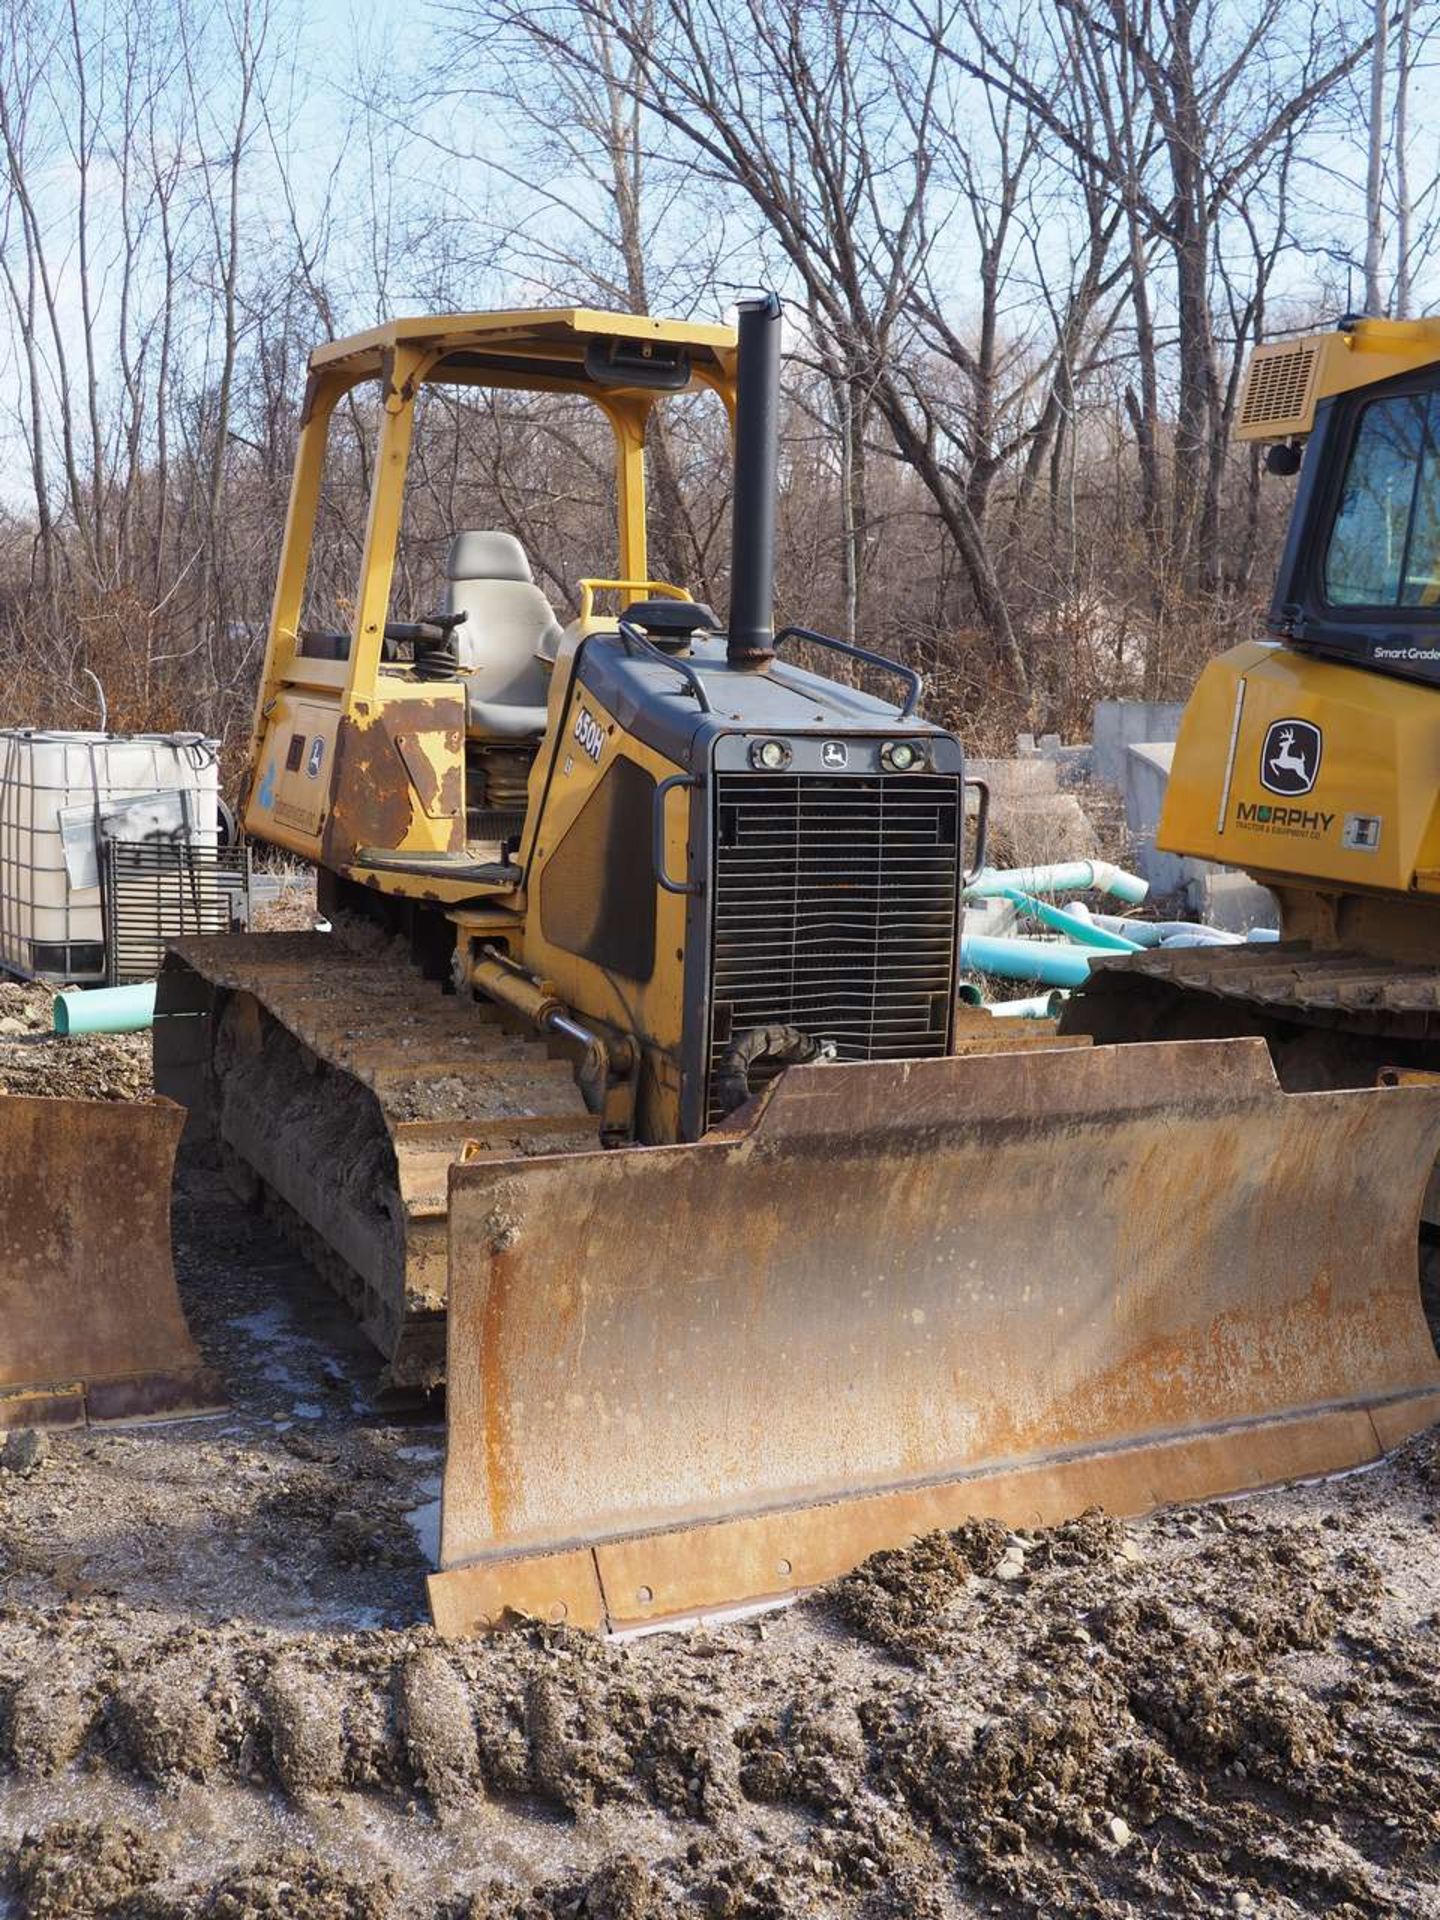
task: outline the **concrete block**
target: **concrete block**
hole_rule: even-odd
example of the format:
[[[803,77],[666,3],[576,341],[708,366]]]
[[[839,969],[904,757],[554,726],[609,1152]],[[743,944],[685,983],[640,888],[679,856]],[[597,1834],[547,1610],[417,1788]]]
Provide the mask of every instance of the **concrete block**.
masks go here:
[[[1016,736],[1016,755],[1019,760],[1042,759],[1055,765],[1062,785],[1075,785],[1088,780],[1091,775],[1094,757],[1092,744],[1088,743],[1064,745],[1057,734],[1046,734],[1037,739],[1032,733],[1022,733]]]
[[[1026,797],[1056,794],[1059,786],[1058,769],[1053,762],[1037,756],[1030,758],[996,759],[967,759],[966,771],[969,776],[985,780],[991,789],[992,803],[998,808],[1002,803]]]
[[[1186,911],[1207,924],[1232,932],[1248,932],[1256,927],[1277,928],[1279,912],[1273,894],[1238,870],[1159,850],[1154,842],[1175,751],[1173,741],[1132,743],[1125,751],[1124,792],[1127,824],[1135,842],[1135,865],[1149,882],[1156,900],[1179,895]]]
[[[1073,794],[1065,793],[1017,795],[992,802],[989,861],[996,866],[1035,865],[1097,856],[1100,850],[1094,826]]]
[[[1153,838],[1158,828],[1160,814],[1173,763],[1174,743],[1161,741],[1141,743],[1129,746],[1126,751],[1122,778],[1127,824],[1133,833]]]
[[[1156,895],[1165,896],[1179,891],[1186,884],[1186,862],[1177,856],[1159,851],[1154,844],[1174,751],[1172,742],[1148,742],[1130,745],[1125,752],[1122,782],[1127,826],[1134,844],[1136,863]]]
[[[1240,871],[1200,861],[1186,861],[1187,873],[1184,891],[1187,907],[1204,923],[1228,932],[1247,933],[1256,928],[1278,929],[1279,923],[1278,905],[1272,892]]]
[[[1004,937],[1013,935],[1019,930],[1017,909],[1011,901],[995,898],[967,901],[964,907],[964,925],[966,932],[991,937]]]
[[[1062,787],[1077,787],[1090,784],[1093,776],[1094,753],[1092,745],[1063,747],[1057,754],[1049,756],[1057,766]]]
[[[1177,736],[1184,702],[1101,701],[1094,708],[1092,778],[1117,788],[1123,787],[1126,748],[1137,743],[1173,742]]]

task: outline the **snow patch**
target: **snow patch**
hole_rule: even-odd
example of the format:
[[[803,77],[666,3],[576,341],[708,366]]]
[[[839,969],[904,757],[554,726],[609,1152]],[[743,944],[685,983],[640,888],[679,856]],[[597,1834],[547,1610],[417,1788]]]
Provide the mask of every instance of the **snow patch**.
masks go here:
[[[404,1516],[428,1565],[435,1570],[439,1567],[441,1514],[440,1475],[427,1475],[420,1483],[420,1489],[431,1497],[406,1512]]]

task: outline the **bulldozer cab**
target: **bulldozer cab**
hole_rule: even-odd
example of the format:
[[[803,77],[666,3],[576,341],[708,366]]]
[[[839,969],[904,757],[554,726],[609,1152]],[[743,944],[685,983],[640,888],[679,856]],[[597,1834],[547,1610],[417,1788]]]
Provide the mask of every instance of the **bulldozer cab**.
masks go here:
[[[1432,321],[1400,322],[1364,319],[1345,321],[1337,331],[1257,349],[1248,373],[1241,413],[1241,438],[1269,440],[1271,470],[1300,476],[1268,621],[1270,633],[1293,648],[1406,679],[1440,683],[1440,326]]]
[[[686,601],[685,589],[648,578],[644,454],[649,413],[668,396],[708,388],[734,410],[735,336],[731,328],[569,308],[401,320],[320,348],[312,355],[281,559],[256,710],[245,820],[248,831],[341,874],[373,882],[383,860],[384,891],[452,902],[506,889],[504,845],[520,813],[530,754],[545,730],[552,671],[565,637],[518,538],[504,530],[455,528],[433,605],[388,617],[419,393],[436,385],[581,395],[593,401],[611,427],[615,447],[616,561],[610,574],[581,581],[576,636],[593,626],[600,602]],[[302,612],[316,531],[327,445],[340,401],[366,387],[378,400],[379,416],[358,580],[343,629],[307,628]]]
[[[1270,471],[1299,477],[1267,622],[1269,637],[1245,641],[1205,665],[1181,723],[1157,838],[1164,850],[1243,869],[1277,895],[1285,938],[1421,962],[1433,953],[1440,916],[1440,717],[1427,690],[1440,684],[1440,323],[1356,318],[1326,332],[1258,347],[1251,360],[1239,408],[1238,437],[1267,445]]]

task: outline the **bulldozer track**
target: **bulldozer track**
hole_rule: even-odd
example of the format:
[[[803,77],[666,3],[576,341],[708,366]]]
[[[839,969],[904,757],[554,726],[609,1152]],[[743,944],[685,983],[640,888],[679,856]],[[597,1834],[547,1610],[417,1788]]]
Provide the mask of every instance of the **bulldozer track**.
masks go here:
[[[1062,1033],[1089,1035],[1095,1044],[1127,1044],[1159,1040],[1265,1038],[1282,1086],[1293,1093],[1374,1086],[1390,1069],[1440,1073],[1440,971],[1431,966],[1342,950],[1316,950],[1301,941],[1259,946],[1158,949],[1098,961],[1085,988],[1071,999],[1060,1018]],[[1425,1220],[1440,1226],[1440,1176],[1438,1172],[1425,1203]]]
[[[1421,964],[1387,960],[1358,952],[1316,950],[1299,942],[1231,947],[1156,949],[1097,962],[1093,976],[1107,986],[1119,976],[1130,982],[1137,978],[1234,1002],[1245,1002],[1271,1015],[1377,1034],[1388,1033],[1417,1037],[1440,1033],[1440,970]]]
[[[333,934],[244,935],[178,942],[167,955],[157,1002],[156,1084],[191,1109],[193,1139],[214,1139],[236,1184],[264,1202],[308,1258],[340,1292],[386,1359],[395,1386],[430,1388],[444,1380],[449,1168],[463,1157],[504,1159],[596,1147],[599,1122],[585,1107],[567,1058],[550,1056],[545,1041],[503,1027],[495,1010],[444,993],[404,957],[348,951]]]

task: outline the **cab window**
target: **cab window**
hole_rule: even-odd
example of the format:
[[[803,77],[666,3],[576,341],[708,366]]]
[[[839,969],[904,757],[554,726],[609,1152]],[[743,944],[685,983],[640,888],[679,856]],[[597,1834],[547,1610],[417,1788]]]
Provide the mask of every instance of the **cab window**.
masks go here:
[[[1409,394],[1371,401],[1362,410],[1324,560],[1325,600],[1337,607],[1429,607],[1440,604],[1440,394]]]

